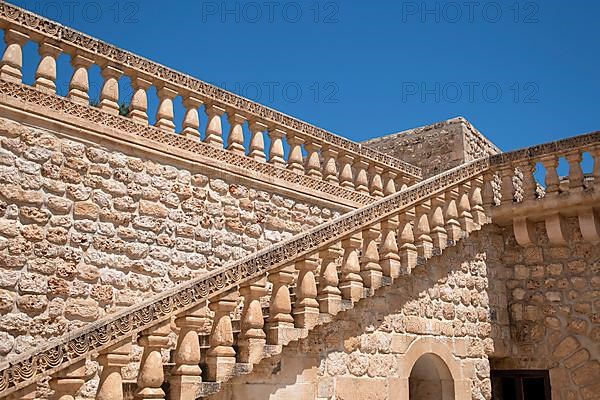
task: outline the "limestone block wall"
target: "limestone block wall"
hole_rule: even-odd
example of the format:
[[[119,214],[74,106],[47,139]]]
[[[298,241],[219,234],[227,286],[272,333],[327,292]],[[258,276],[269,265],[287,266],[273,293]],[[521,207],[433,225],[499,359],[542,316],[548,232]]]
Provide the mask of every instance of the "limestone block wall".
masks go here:
[[[189,170],[133,148],[125,149],[113,147],[108,140],[99,145],[74,140],[61,134],[32,128],[4,119],[0,120],[0,362],[29,349],[40,341],[61,335],[148,296],[161,292],[178,283],[211,270],[338,215],[341,209],[325,207],[306,198],[294,198],[255,188],[226,177],[204,172],[201,164]]]
[[[507,319],[498,320],[499,327],[494,327],[494,336],[502,331],[501,338],[495,336],[495,342],[503,346],[496,346],[497,352],[492,361],[492,367],[498,369],[549,369],[553,400],[597,399],[600,392],[600,293],[600,250],[597,245],[583,241],[575,218],[566,220],[565,232],[570,241],[564,246],[549,245],[543,222],[536,225],[537,245],[527,248],[518,247],[510,229],[505,232],[505,246],[501,260],[505,269],[497,281],[499,286],[503,279],[506,283],[506,296],[509,314]]]
[[[440,379],[443,392],[452,391],[456,399],[491,399],[488,356],[495,348],[490,336],[489,289],[488,270],[497,267],[490,265],[498,260],[503,239],[499,229],[493,226],[485,226],[484,231],[476,232],[455,247],[446,249],[442,257],[435,258],[413,270],[411,275],[400,278],[392,286],[380,289],[374,297],[363,300],[351,310],[338,314],[332,322],[317,328],[305,339],[285,349],[280,359],[264,361],[252,374],[231,380],[214,399],[335,399],[339,400],[374,399],[408,399],[409,385],[414,389],[431,383],[416,376],[410,377],[413,366],[424,356],[424,369]]]
[[[468,121],[461,117],[457,117],[446,121],[369,140],[364,142],[369,147],[381,152],[389,154],[421,168],[425,178],[433,176],[454,167],[483,156],[498,153],[499,149],[471,125]]]

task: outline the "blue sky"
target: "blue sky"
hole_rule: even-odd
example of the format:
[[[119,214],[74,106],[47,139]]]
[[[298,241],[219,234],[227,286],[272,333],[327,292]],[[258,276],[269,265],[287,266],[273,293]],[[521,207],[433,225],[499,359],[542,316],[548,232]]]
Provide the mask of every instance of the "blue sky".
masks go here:
[[[161,63],[238,93],[354,140],[358,141],[462,115],[505,151],[600,129],[600,24],[600,1],[465,1],[451,2],[386,0],[382,1],[229,1],[159,1],[12,0],[16,4]],[[36,53],[31,43],[25,53],[25,74],[32,79],[35,65],[26,61]],[[68,70],[68,59],[60,59],[59,78]]]

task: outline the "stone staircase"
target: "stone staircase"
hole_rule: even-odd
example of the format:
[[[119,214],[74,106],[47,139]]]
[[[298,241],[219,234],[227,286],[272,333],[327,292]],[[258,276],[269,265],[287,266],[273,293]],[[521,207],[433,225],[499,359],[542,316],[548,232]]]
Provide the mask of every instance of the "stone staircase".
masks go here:
[[[38,383],[48,378],[55,399],[72,400],[86,380],[85,362],[94,359],[102,367],[95,397],[100,400],[117,400],[125,398],[160,399],[218,398],[222,386],[233,377],[248,374],[262,362],[277,359],[284,347],[307,336],[315,327],[331,322],[339,315],[434,257],[444,257],[444,250],[489,222],[514,226],[516,240],[524,247],[536,240],[531,222],[545,221],[552,244],[564,241],[561,216],[578,216],[582,234],[588,241],[600,241],[600,231],[595,209],[600,199],[600,132],[482,158],[421,181],[418,168],[209,85],[5,3],[0,3],[0,21],[8,45],[0,65],[0,87],[2,108],[31,113],[30,120],[40,124],[42,111],[69,123],[116,136],[129,135],[137,143],[184,155],[194,161],[227,168],[267,185],[303,190],[325,199],[342,199],[353,211],[203,275],[46,343],[0,367],[0,398],[33,399]],[[33,86],[22,84],[22,47],[26,41],[49,42],[39,48],[42,56]],[[75,69],[66,99],[56,95],[56,56],[62,51],[72,54]],[[124,72],[133,77],[136,90],[128,117],[118,116],[118,88],[115,78]],[[101,66],[105,79],[99,107],[89,106],[87,69],[93,62]],[[133,341],[144,349],[135,383],[124,380],[122,368],[129,364]],[[146,90],[151,83],[160,88],[157,126],[148,126]],[[174,134],[172,98],[181,94],[187,109],[182,132]],[[209,120],[204,138],[200,140],[197,108],[203,103]],[[588,151],[595,161],[591,179],[584,179],[581,156]],[[545,166],[545,193],[538,192],[534,174],[537,162]],[[569,162],[568,184],[561,184],[556,170],[560,156]],[[225,144],[220,120],[225,113],[232,124]],[[244,148],[242,124],[248,122],[252,135],[249,148]],[[272,142],[267,155],[262,134],[267,130]],[[290,145],[289,159],[283,159],[283,136]],[[171,354],[167,362],[162,362],[165,351]],[[308,155],[303,160],[301,143]]]

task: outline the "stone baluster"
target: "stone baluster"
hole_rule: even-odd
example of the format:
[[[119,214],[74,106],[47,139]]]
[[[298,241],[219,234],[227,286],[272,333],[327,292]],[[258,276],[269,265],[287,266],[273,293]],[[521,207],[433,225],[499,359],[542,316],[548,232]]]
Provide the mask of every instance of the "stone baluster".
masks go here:
[[[446,203],[446,199],[445,194],[440,194],[440,195],[433,197],[431,201],[431,229],[430,236],[432,240],[433,248],[437,249],[441,252],[447,247],[448,235],[445,227],[444,214],[444,207]]]
[[[302,151],[302,144],[305,142],[302,138],[296,135],[288,133],[286,137],[290,148],[289,153],[287,168],[299,174],[304,174],[304,163]]]
[[[429,222],[429,213],[431,209],[431,201],[428,200],[423,202],[417,206],[415,211],[416,221],[414,232],[415,238],[415,245],[417,249],[418,256],[427,259],[432,257],[433,241],[430,235],[431,232]]]
[[[225,109],[217,105],[213,104],[207,104],[205,107],[205,112],[208,118],[208,120],[205,131],[204,142],[211,145],[221,148],[223,147],[222,116],[225,112]]]
[[[2,59],[0,62],[0,79],[8,81],[22,83],[22,64],[23,60],[22,53],[22,48],[29,39],[27,35],[12,29],[7,29],[4,34],[4,39],[6,46]]]
[[[304,147],[307,153],[305,164],[305,173],[309,176],[318,179],[322,178],[321,166],[320,155],[321,145],[313,141],[307,141]]]
[[[388,196],[395,193],[396,192],[396,188],[395,181],[397,179],[397,175],[395,172],[389,171],[385,171],[382,177],[383,177],[384,182],[384,187],[383,192],[384,196]]]
[[[590,153],[593,158],[593,170],[592,174],[594,181],[594,185],[597,185],[596,186],[600,185],[600,146],[598,146],[591,149]]]
[[[541,162],[545,169],[545,196],[553,196],[558,194],[560,181],[557,171],[558,163],[558,157],[553,154],[540,158],[540,162]]]
[[[398,246],[396,238],[396,234],[399,224],[398,216],[393,216],[381,223],[382,235],[382,240],[379,253],[380,254],[380,258],[379,262],[384,276],[394,279],[400,277],[400,257],[398,251]]]
[[[321,271],[318,292],[318,300],[321,313],[327,313],[331,315],[335,315],[341,310],[341,292],[338,286],[338,272],[337,274],[338,261],[343,252],[340,241],[330,245],[326,248],[320,251],[320,256],[322,260]]]
[[[410,274],[411,270],[417,265],[417,258],[418,254],[414,236],[412,222],[412,217],[408,211],[406,214],[401,216],[399,230],[400,234],[398,238],[399,248],[399,253],[401,265],[401,274]]]
[[[534,175],[535,169],[535,164],[529,160],[525,160],[516,164],[516,167],[522,172],[523,176],[522,186],[523,192],[523,201],[532,200],[536,198],[536,183]]]
[[[405,190],[406,189],[412,185],[412,179],[408,176],[405,176],[401,177],[401,190]]]
[[[354,180],[352,166],[354,159],[352,155],[346,153],[342,153],[340,157],[340,169],[339,182],[340,186],[348,189],[353,190],[354,188]]]
[[[495,175],[491,172],[487,172],[483,174],[483,179],[482,202],[483,206],[486,213],[491,213],[491,208],[495,206],[494,181],[494,177]]]
[[[245,154],[243,125],[247,119],[243,115],[237,114],[233,111],[229,111],[228,114],[228,120],[230,125],[230,129],[227,141],[227,150],[240,154]]]
[[[89,85],[88,68],[93,64],[93,60],[80,55],[75,55],[71,57],[71,64],[74,71],[69,86],[67,97],[73,101],[84,104],[89,104]]]
[[[85,382],[84,379],[86,370],[85,365],[85,360],[81,360],[54,375],[50,381],[50,386],[54,391],[53,400],[75,400],[75,396]]]
[[[514,171],[514,167],[511,165],[505,165],[501,167],[499,171],[501,179],[501,204],[512,204],[514,200],[514,194],[515,194],[513,181]]]
[[[281,167],[285,167],[284,153],[283,142],[283,138],[286,134],[286,132],[278,128],[270,129],[268,134],[271,140],[271,144],[269,148],[269,163]]]
[[[284,345],[288,343],[291,338],[290,332],[294,327],[294,319],[291,314],[292,310],[289,287],[294,278],[294,265],[289,265],[277,269],[269,273],[269,279],[273,286],[267,326],[267,340],[268,344],[276,345],[280,344]]]
[[[182,124],[182,135],[191,139],[198,140],[200,139],[200,135],[199,130],[200,125],[198,109],[203,103],[203,101],[190,95],[184,97],[183,104],[185,108],[185,113],[184,118]]]
[[[317,297],[318,292],[315,277],[315,272],[318,266],[318,256],[316,252],[305,257],[295,263],[295,267],[298,272],[298,279],[296,287],[296,301],[294,307],[293,314],[295,325],[299,328],[311,329],[317,324],[319,315],[319,304]]]
[[[131,343],[131,338],[127,338],[125,341],[116,344],[101,352],[98,357],[98,362],[102,367],[98,387],[96,394],[96,400],[123,400],[123,389],[122,368],[128,365],[130,359]]]
[[[166,86],[162,85],[163,86],[157,86],[157,95],[159,99],[159,105],[157,110],[155,126],[170,132],[174,132],[175,130],[173,106],[173,99],[177,96],[177,92],[171,89]]]
[[[367,172],[368,164],[366,161],[358,159],[360,160],[355,161],[354,165],[355,173],[355,177],[354,186],[356,191],[363,194],[369,195],[368,181]]]
[[[379,264],[379,254],[377,245],[377,241],[381,232],[380,224],[375,224],[362,230],[363,245],[363,249],[361,263],[361,270],[360,274],[363,280],[364,287],[375,289],[381,287],[381,284],[383,272],[381,267]]]
[[[119,115],[119,106],[118,102],[119,98],[119,89],[118,80],[123,73],[120,69],[107,65],[102,65],[101,75],[104,80],[100,95],[99,109],[114,115]]]
[[[362,245],[362,233],[359,232],[342,240],[342,245],[344,252],[341,268],[341,281],[339,286],[343,298],[355,302],[359,300],[363,297],[363,281],[360,275],[360,267],[359,252]]]
[[[131,82],[134,93],[133,93],[130,105],[130,111],[129,116],[135,121],[141,123],[148,124],[148,120],[147,109],[148,106],[147,101],[147,90],[150,86],[151,82],[145,79],[138,77],[132,77]]]
[[[371,196],[376,198],[380,198],[384,196],[383,189],[383,184],[381,175],[383,172],[383,168],[376,166],[371,166],[368,171],[370,178],[369,189]]]
[[[137,379],[137,390],[135,396],[135,400],[164,399],[165,394],[162,388],[164,377],[164,373],[161,350],[167,346],[169,342],[168,334],[170,333],[170,320],[168,320],[141,332],[138,342],[144,348]]]
[[[242,311],[241,322],[241,331],[238,338],[239,356],[239,362],[256,364],[262,359],[266,342],[266,335],[264,331],[264,321],[260,299],[267,293],[266,286],[266,276],[262,276],[245,283],[240,288],[240,293],[244,298],[244,307]]]
[[[35,75],[35,81],[33,86],[37,89],[52,94],[56,93],[56,81],[57,75],[56,60],[62,51],[59,47],[46,43],[41,43],[38,48],[38,52],[40,56],[40,60]]]
[[[337,163],[339,152],[331,147],[327,145],[322,152],[322,154],[324,159],[323,178],[326,181],[333,184],[337,184],[339,183]]]
[[[445,193],[445,198],[446,200],[444,212],[445,226],[448,237],[448,244],[454,244],[460,240],[462,236],[462,230],[461,225],[459,221],[459,217],[457,205],[457,201],[459,198],[459,193],[458,188],[454,188],[449,190]]]
[[[234,341],[232,323],[230,313],[235,309],[239,295],[237,291],[232,291],[215,299],[209,303],[210,310],[214,312],[214,316],[211,335],[209,341],[210,346],[206,354],[207,377],[209,381],[221,381],[231,376],[236,360],[236,353],[233,347]]]
[[[578,191],[583,189],[584,180],[584,176],[583,171],[581,165],[582,158],[582,154],[580,150],[575,150],[571,152],[566,154],[565,157],[569,165],[569,189]]]
[[[253,121],[250,125],[250,129],[252,134],[250,142],[249,157],[262,162],[266,162],[266,156],[264,150],[265,149],[263,133],[268,127],[264,124],[257,121]]]
[[[202,371],[199,365],[201,360],[201,352],[198,332],[205,333],[210,325],[210,319],[205,301],[180,315],[175,320],[175,325],[180,328],[176,347],[174,352],[173,361],[175,364],[171,372],[169,380],[169,398],[175,400],[180,400],[195,399],[196,393],[202,380],[201,375]]]
[[[462,230],[468,234],[475,229],[474,223],[473,216],[471,212],[471,206],[469,198],[471,190],[471,186],[470,183],[464,183],[459,186],[459,191],[460,195],[458,205],[458,212],[459,216],[458,219],[461,226]]]
[[[480,227],[487,223],[487,218],[485,209],[483,205],[482,192],[482,188],[483,184],[482,179],[476,179],[472,181],[472,186],[470,195],[471,213],[473,217],[474,224]]]

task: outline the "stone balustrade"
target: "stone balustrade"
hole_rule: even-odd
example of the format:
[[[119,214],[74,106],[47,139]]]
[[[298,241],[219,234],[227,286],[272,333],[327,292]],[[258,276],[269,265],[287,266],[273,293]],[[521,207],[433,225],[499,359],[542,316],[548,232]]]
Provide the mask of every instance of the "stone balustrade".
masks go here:
[[[513,225],[517,242],[523,246],[532,246],[537,241],[534,223],[544,221],[549,241],[553,245],[566,245],[564,218],[578,216],[581,233],[584,239],[591,242],[600,242],[600,224],[596,210],[600,197],[598,187],[600,172],[600,132],[575,137],[511,152],[495,155],[490,158],[490,169],[485,174],[485,183],[483,191],[479,193],[494,222],[500,225]],[[558,171],[560,160],[567,170],[566,176],[561,177]],[[536,179],[536,170],[543,171],[543,176],[538,175],[540,182]],[[584,156],[587,152],[589,162],[584,162]],[[584,174],[584,168],[590,169]]]
[[[390,284],[402,274],[407,274],[420,262],[440,253],[449,244],[439,238],[447,225],[439,210],[444,208],[445,193],[456,192],[460,198],[482,186],[481,174],[487,169],[487,159],[482,159],[415,185],[290,239],[271,246],[230,265],[184,283],[168,292],[99,321],[17,359],[0,370],[0,396],[11,394],[19,399],[20,393],[31,393],[31,388],[40,377],[51,375],[59,384],[65,375],[80,385],[82,377],[67,375],[74,365],[96,353],[103,368],[97,393],[98,398],[120,399],[124,397],[119,385],[123,381],[120,368],[126,361],[128,347],[134,338],[143,349],[135,394],[140,398],[166,398],[162,381],[169,381],[170,399],[188,399],[207,382],[221,382],[242,371],[251,371],[252,365],[288,343],[306,336],[309,330],[375,292],[380,287]],[[172,330],[179,335],[172,356],[174,365],[166,376],[161,351],[169,348],[168,336]],[[461,233],[455,235],[455,241],[478,227],[472,220],[460,224]],[[463,222],[474,207],[461,199],[458,219]],[[272,287],[265,316],[260,300],[265,298],[267,280]],[[242,304],[239,322],[233,321],[237,304]],[[68,389],[75,386],[64,385],[56,387]]]
[[[398,188],[406,187],[419,181],[421,174],[419,168],[253,102],[130,53],[12,5],[0,3],[0,26],[4,31],[6,46],[0,66],[1,89],[14,95],[26,96],[30,102],[38,97],[44,99],[40,105],[54,104],[61,111],[134,133],[145,129],[151,120],[148,109],[150,88],[155,87],[158,101],[152,138],[167,134],[177,134],[182,140],[169,142],[189,150],[192,142],[201,143],[192,149],[210,157],[216,157],[227,164],[248,168],[264,174],[276,175],[293,182],[303,184],[295,175],[306,177],[318,182],[311,185],[318,191],[332,186],[337,189],[336,194],[344,196],[349,190],[360,203],[366,204]],[[23,85],[23,47],[29,40],[39,44],[39,61],[32,87],[41,93],[21,93],[30,87]],[[73,72],[65,99],[57,94],[57,57],[63,53],[70,55]],[[99,66],[103,83],[96,106],[90,106],[90,82],[89,71],[92,66]],[[119,91],[124,90],[124,78],[130,78],[132,93],[127,116],[119,116]],[[185,110],[182,121],[177,121],[174,112],[174,99],[180,97]],[[85,107],[80,109],[67,103],[57,103],[57,97]],[[206,114],[204,127],[200,123],[202,113]],[[286,175],[281,169],[295,173]],[[226,120],[229,130],[223,129]],[[177,126],[181,126],[181,131],[175,132]]]

